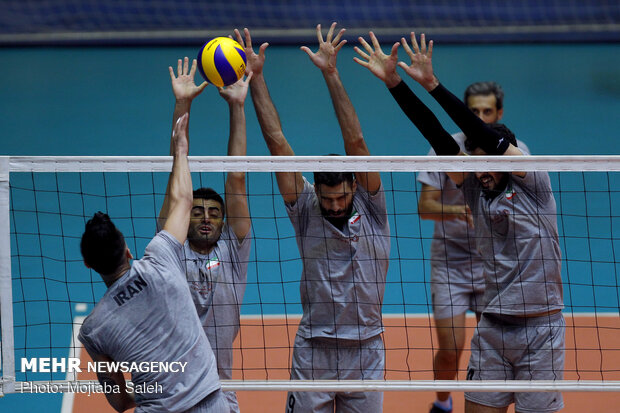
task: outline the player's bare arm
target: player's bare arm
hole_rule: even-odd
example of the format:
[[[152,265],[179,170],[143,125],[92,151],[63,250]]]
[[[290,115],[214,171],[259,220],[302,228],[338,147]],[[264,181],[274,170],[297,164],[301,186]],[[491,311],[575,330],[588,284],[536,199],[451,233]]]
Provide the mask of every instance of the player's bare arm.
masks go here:
[[[342,133],[346,154],[350,156],[369,156],[370,154],[362,133],[361,126],[357,114],[341,81],[337,68],[337,54],[347,42],[341,39],[346,29],[340,29],[334,37],[337,22],[333,22],[324,41],[320,23],[316,28],[319,48],[316,52],[312,52],[310,48],[304,46],[300,48],[307,54],[314,65],[321,70],[327,85]],[[371,193],[376,193],[381,186],[380,173],[376,172],[356,172],[356,181]]]
[[[245,156],[247,151],[246,122],[244,106],[249,84],[254,73],[250,72],[248,76],[227,87],[220,88],[219,92],[229,105],[230,121],[230,132],[228,144],[228,156]],[[235,234],[238,240],[242,241],[250,231],[251,223],[246,192],[246,172],[229,172],[226,179],[225,190],[225,198],[227,222]]]
[[[263,43],[260,47],[258,55],[254,52],[250,33],[248,28],[244,29],[245,41],[236,28],[235,33],[237,40],[244,48],[247,58],[246,73],[253,72],[253,77],[250,83],[250,89],[253,102],[263,137],[272,156],[293,156],[294,152],[284,135],[279,115],[271,98],[263,74],[263,68],[265,60],[265,53],[268,43]],[[286,203],[295,203],[303,187],[303,180],[301,172],[277,172],[276,177],[281,194]]]

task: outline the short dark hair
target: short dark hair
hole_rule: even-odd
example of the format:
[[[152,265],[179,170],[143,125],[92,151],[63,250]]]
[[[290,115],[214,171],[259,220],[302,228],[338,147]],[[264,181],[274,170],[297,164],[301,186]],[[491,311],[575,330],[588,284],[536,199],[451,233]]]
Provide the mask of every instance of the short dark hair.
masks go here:
[[[340,184],[346,181],[351,184],[354,182],[354,176],[352,172],[314,172],[314,182],[316,186],[321,184],[332,187]]]
[[[314,172],[314,181],[315,185],[336,186],[345,181],[351,184],[354,182],[354,176],[352,172]],[[340,154],[331,153],[326,156],[341,156]]]
[[[467,105],[468,98],[471,96],[488,95],[493,94],[496,99],[496,107],[498,111],[503,108],[504,91],[501,86],[497,83],[493,81],[484,81],[482,82],[477,82],[470,85],[466,88],[464,96],[464,101]]]
[[[214,189],[202,187],[193,191],[193,198],[196,199],[212,200],[216,201],[221,204],[223,217],[225,212],[225,203],[223,199]]]
[[[518,147],[516,137],[512,131],[502,123],[491,123],[486,125],[498,133],[502,137],[507,139],[513,146]],[[467,151],[472,152],[479,146],[476,140],[467,137],[464,144]]]
[[[86,223],[84,232],[82,236],[80,245],[81,253],[85,263],[91,268],[102,275],[106,275],[113,274],[123,263],[126,247],[124,236],[116,227],[107,214],[99,211]]]

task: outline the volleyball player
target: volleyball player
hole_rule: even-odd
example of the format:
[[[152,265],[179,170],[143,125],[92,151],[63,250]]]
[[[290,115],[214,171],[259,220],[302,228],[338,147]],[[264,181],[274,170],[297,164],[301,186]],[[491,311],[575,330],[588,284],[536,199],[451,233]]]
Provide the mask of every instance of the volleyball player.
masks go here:
[[[554,380],[563,378],[565,322],[561,312],[563,306],[561,272],[561,261],[556,218],[556,206],[547,172],[494,172],[452,173],[447,175],[462,190],[473,217],[477,249],[481,254],[486,285],[483,300],[483,313],[473,338],[467,378],[473,380]],[[432,41],[427,49],[423,34],[420,48],[412,32],[413,52],[404,38],[400,41],[411,59],[411,64],[398,63],[410,76],[424,87],[439,103],[466,135],[465,147],[474,155],[523,155],[514,136],[505,126],[498,124],[487,125],[468,109],[466,105],[444,88],[434,75],[432,65]],[[517,412],[555,412],[563,407],[562,393],[467,392],[466,397],[466,412],[504,412],[513,401]],[[464,154],[451,136],[442,128],[437,119],[402,81],[389,89],[401,107],[420,130],[439,156]]]
[[[465,342],[466,313],[468,309],[474,312],[479,321],[482,310],[484,288],[483,263],[475,244],[473,217],[461,191],[444,172],[420,172],[417,179],[422,185],[418,206],[420,218],[435,220],[433,240],[431,244],[431,288],[434,317],[438,340],[438,349],[434,357],[434,380],[454,380],[457,376],[458,366]],[[476,82],[466,88],[464,101],[472,112],[486,123],[497,123],[502,118],[504,93],[500,85],[495,82]],[[396,70],[398,43],[389,56],[382,51],[375,35],[371,31],[370,38],[375,50],[362,38],[358,39],[369,53],[364,60],[355,59],[385,82],[388,89],[397,85],[402,81]],[[437,392],[437,399],[432,405],[430,413],[450,413],[452,409],[452,399],[449,392]],[[462,131],[452,135],[462,152],[469,153],[464,145],[466,138]],[[522,141],[518,141],[518,148],[525,153],[530,152]],[[431,148],[428,155],[435,156],[435,151]],[[359,49],[355,49],[361,56],[366,55]]]
[[[247,269],[251,245],[250,234],[251,225],[245,187],[245,172],[228,172],[225,185],[225,202],[217,192],[210,188],[199,188],[193,192],[193,205],[187,237],[184,247],[187,264],[187,278],[195,307],[216,357],[220,379],[232,379],[233,343],[240,329],[240,310],[247,282]],[[229,106],[230,118],[230,133],[228,145],[228,155],[242,156],[246,154],[246,125],[244,104],[251,75],[227,87],[218,90]],[[207,82],[197,86],[194,82],[197,63],[194,59],[190,70],[188,58],[178,60],[177,77],[169,67],[175,103],[173,122],[183,113],[189,113],[193,99],[201,93]],[[159,217],[159,228],[165,225],[169,210],[169,200],[166,195]],[[233,413],[240,412],[235,392],[225,392]]]
[[[381,334],[383,330],[381,311],[388,265],[390,243],[385,198],[379,173],[315,173],[313,186],[298,172],[277,172],[277,182],[295,231],[303,266],[300,288],[303,313],[295,341],[290,378],[297,380],[328,379],[383,379],[384,349]],[[344,28],[334,35],[336,23],[332,23],[324,42],[320,25],[316,26],[320,49],[314,54],[307,46],[302,48],[322,73],[328,88],[341,130],[347,155],[369,155],[357,116],[341,81],[336,65],[337,54],[346,41],[341,41]],[[249,31],[245,28],[245,43],[237,30],[237,40],[245,46],[249,69],[255,74],[250,84],[252,97],[264,138],[272,155],[295,155],[283,133],[278,114],[270,97],[262,71],[267,43],[261,45],[258,55],[253,51]],[[376,392],[289,392],[287,402],[287,412],[352,412],[369,413],[382,411],[383,393]]]
[[[169,214],[164,227],[147,246],[143,258],[131,263],[132,255],[121,233],[106,214],[98,212],[87,222],[80,246],[85,265],[100,274],[108,289],[80,328],[79,339],[95,362],[122,362],[135,363],[148,362],[177,363],[176,372],[147,371],[131,372],[132,386],[127,386],[122,372],[100,366],[96,375],[106,391],[107,399],[114,409],[121,412],[137,405],[136,412],[229,412],[229,406],[221,390],[214,356],[192,304],[186,279],[183,245],[186,238],[192,204],[192,186],[187,157],[188,145],[186,133],[188,115],[183,115],[175,125],[172,138],[173,164],[169,188]]]

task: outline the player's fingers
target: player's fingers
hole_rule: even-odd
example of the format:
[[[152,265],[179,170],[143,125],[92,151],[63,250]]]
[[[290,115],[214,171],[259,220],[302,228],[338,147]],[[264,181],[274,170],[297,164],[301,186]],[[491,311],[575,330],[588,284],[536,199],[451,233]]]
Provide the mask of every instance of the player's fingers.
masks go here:
[[[428,57],[432,59],[433,46],[433,42],[432,39],[429,43],[428,50],[428,54],[427,52]]]
[[[347,40],[343,40],[334,48],[336,49],[334,49],[336,53],[347,43]]]
[[[178,59],[177,66],[177,74],[179,77],[182,73],[182,60],[180,59]]]
[[[355,52],[363,58],[367,60],[371,59],[370,58],[370,56],[362,51],[359,47],[355,46],[354,49]]]
[[[393,57],[397,58],[398,50],[399,45],[400,47],[400,43],[396,42],[392,47],[390,56]]]
[[[237,42],[244,48],[245,48],[245,44],[238,29],[235,28],[234,30],[234,34]]]
[[[198,60],[194,59],[192,60],[192,64],[189,75],[193,78],[194,78],[197,67],[197,61]]]
[[[201,91],[208,86],[208,82],[204,81],[203,83],[198,86],[198,88],[199,92],[197,93],[203,92]]]
[[[259,56],[264,58],[265,52],[267,48],[269,45],[270,44],[266,42],[262,44],[259,49]]]
[[[416,38],[415,32],[411,32],[411,39],[413,51],[416,53],[420,53],[420,49]]]
[[[330,27],[327,34],[326,41],[327,42],[332,42],[333,34],[335,29],[336,23],[337,22],[333,22],[330,26]]]
[[[421,48],[421,52],[424,54],[426,54],[427,48],[426,44],[425,35],[423,32],[420,37]]]
[[[313,54],[311,50],[307,47],[305,46],[303,46],[299,48],[303,51],[311,58],[313,57]]]
[[[321,26],[319,23],[316,27],[317,39],[319,43],[319,45],[323,43],[323,39],[321,31]]]
[[[252,46],[252,42],[251,37],[249,30],[250,29],[244,28],[245,40],[246,47],[250,48],[251,50]]]
[[[360,43],[368,53],[372,53],[373,51],[372,47],[367,43],[363,37],[359,37],[358,40]]]
[[[375,51],[381,51],[381,47],[379,42],[378,41],[378,40],[372,31],[368,33],[369,34],[371,41],[374,47]]]
[[[338,33],[336,37],[333,41],[332,44],[337,44],[339,42],[346,30],[346,29],[342,28]]]
[[[171,66],[169,66],[169,70],[170,76],[172,81],[174,81],[176,77],[175,76],[174,71]]]
[[[408,56],[412,59],[414,55],[405,38],[403,38],[405,37],[401,38],[401,44],[402,44],[404,49]]]
[[[183,67],[183,74],[186,75],[188,74],[189,68],[189,60],[187,56],[184,58]]]
[[[369,63],[366,61],[360,59],[356,57],[354,57],[353,60],[357,63],[367,68],[369,67]]]

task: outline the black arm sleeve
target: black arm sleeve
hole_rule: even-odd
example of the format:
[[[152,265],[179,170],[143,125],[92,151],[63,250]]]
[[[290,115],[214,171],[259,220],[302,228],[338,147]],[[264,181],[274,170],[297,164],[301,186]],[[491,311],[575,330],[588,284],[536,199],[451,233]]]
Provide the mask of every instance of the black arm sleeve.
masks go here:
[[[470,110],[465,104],[449,91],[441,84],[434,89],[430,93],[462,131],[466,136],[489,155],[503,155],[506,151],[510,143],[507,139],[503,139],[497,132],[489,127]]]
[[[456,155],[460,152],[460,148],[449,133],[443,128],[438,120],[429,108],[412,92],[403,80],[396,86],[389,89],[390,92],[403,111],[419,130],[434,149],[437,155]]]

